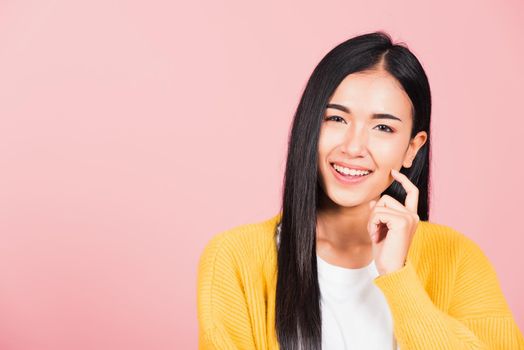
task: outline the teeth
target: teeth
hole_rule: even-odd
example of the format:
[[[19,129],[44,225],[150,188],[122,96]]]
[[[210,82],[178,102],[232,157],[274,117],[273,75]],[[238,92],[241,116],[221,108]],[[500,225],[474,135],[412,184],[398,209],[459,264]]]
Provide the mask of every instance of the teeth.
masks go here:
[[[339,166],[337,164],[333,164],[333,166],[337,171],[342,173],[346,175],[357,176],[361,176],[366,175],[370,173],[370,171],[357,170]]]

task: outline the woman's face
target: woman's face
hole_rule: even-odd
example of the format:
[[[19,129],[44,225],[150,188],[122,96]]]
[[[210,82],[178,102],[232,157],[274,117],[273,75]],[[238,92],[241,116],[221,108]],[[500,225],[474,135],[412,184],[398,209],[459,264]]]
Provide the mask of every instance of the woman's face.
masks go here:
[[[412,106],[410,98],[395,78],[384,70],[369,70],[351,74],[344,78],[331,97],[325,110],[320,132],[318,168],[322,187],[327,197],[340,206],[349,207],[368,205],[369,201],[379,198],[380,194],[391,185],[394,179],[391,175],[391,169],[400,170],[401,166],[410,167],[418,149],[425,143],[427,134],[421,131],[410,141],[410,135],[412,124]],[[332,164],[348,168],[358,167],[369,169],[370,173],[361,178],[349,175],[339,175]],[[347,169],[339,169],[347,173]],[[358,182],[350,182],[358,179]]]

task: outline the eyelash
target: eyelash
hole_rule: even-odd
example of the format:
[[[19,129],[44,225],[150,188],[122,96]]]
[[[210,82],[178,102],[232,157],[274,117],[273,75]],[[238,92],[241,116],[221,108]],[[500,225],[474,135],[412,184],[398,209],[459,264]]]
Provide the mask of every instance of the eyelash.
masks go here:
[[[384,124],[380,124],[377,126],[384,126],[390,131],[384,131],[388,133],[393,133],[394,131],[393,129],[388,126]],[[331,117],[327,117],[326,116],[325,121],[329,121],[333,119],[334,118],[339,118],[343,120],[343,118],[338,116],[329,116]]]

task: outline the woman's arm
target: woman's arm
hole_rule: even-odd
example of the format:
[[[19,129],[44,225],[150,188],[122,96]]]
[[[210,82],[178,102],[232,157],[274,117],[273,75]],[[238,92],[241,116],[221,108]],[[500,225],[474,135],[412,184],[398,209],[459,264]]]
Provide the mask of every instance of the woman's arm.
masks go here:
[[[234,256],[228,249],[227,236],[222,234],[214,236],[208,243],[200,257],[198,268],[197,287],[197,305],[199,328],[199,350],[255,349],[250,323],[248,308],[239,276],[236,268]]]
[[[505,350],[524,349],[524,339],[515,322],[501,290],[496,274],[491,264],[478,246],[468,238],[464,237],[464,251],[458,267],[455,284],[447,286],[435,286],[435,288],[449,288],[452,294],[450,308],[446,313],[436,307],[430,298],[420,280],[411,261],[407,260],[405,266],[397,271],[377,277],[374,282],[383,292],[391,308],[397,340],[401,350],[416,349],[488,349]]]

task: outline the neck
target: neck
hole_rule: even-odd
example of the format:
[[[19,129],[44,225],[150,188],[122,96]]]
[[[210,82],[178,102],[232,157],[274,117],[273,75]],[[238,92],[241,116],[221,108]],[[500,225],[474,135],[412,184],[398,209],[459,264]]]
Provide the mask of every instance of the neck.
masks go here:
[[[368,201],[364,202],[357,206],[351,207],[342,207],[331,201],[327,196],[323,195],[319,202],[319,208],[317,211],[317,243],[326,243],[333,249],[343,251],[371,246],[371,241],[367,227],[368,222],[371,211]]]

